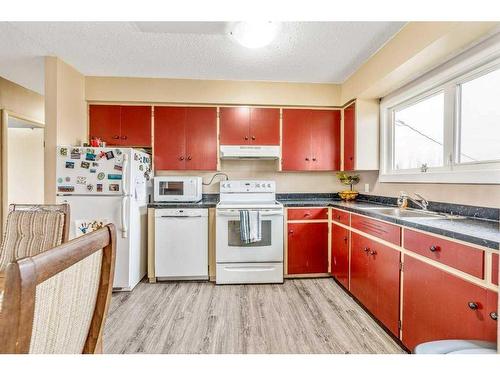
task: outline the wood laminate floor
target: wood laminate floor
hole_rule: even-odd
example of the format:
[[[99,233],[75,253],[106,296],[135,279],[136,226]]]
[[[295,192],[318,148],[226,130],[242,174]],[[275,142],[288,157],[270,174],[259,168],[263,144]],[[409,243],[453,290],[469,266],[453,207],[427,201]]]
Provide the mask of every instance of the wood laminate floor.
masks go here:
[[[368,314],[330,278],[318,279],[294,279],[278,285],[217,285],[206,282],[169,282],[153,284],[142,282],[131,292],[114,293],[104,333],[104,353],[355,353],[405,353],[384,330],[378,326]]]

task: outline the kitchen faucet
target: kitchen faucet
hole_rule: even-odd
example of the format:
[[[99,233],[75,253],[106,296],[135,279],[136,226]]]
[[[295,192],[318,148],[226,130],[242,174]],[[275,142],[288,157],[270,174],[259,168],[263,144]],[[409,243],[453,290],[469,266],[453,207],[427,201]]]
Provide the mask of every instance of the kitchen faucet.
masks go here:
[[[417,193],[413,193],[419,200],[413,198],[405,192],[401,191],[397,201],[398,207],[403,209],[408,207],[408,200],[409,200],[415,204],[423,210],[427,210],[427,209],[429,202],[421,195]]]

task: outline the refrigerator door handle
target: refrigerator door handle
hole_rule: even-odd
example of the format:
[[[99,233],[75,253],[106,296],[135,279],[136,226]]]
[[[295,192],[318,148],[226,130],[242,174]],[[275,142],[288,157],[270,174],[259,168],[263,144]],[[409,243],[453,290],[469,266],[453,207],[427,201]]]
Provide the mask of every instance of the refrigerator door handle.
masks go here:
[[[126,212],[127,196],[123,196],[122,198],[121,207],[121,226],[122,238],[127,238],[128,236],[128,230],[126,218]]]
[[[127,187],[128,181],[127,182],[128,172],[128,155],[127,153],[123,153],[123,159],[122,178],[122,187],[123,193],[124,195],[128,195],[128,185]]]

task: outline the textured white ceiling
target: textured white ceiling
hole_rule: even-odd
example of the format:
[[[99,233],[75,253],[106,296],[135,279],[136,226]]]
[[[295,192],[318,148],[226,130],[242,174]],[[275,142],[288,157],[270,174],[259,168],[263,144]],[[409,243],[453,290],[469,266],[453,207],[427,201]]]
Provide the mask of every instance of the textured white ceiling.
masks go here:
[[[105,76],[149,77],[306,82],[341,83],[375,52],[403,26],[403,22],[282,22],[280,33],[270,45],[259,49],[245,49],[226,34],[231,23],[218,22],[4,22],[0,22],[0,75],[43,94],[44,82],[43,55],[56,55],[86,75]]]

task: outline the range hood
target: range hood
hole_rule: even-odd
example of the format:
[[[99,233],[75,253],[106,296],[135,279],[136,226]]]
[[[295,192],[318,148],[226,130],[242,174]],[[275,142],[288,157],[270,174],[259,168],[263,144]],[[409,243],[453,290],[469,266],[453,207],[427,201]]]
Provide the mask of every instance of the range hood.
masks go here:
[[[256,146],[244,145],[238,146],[220,145],[220,158],[223,159],[279,159],[280,150],[279,146]]]

